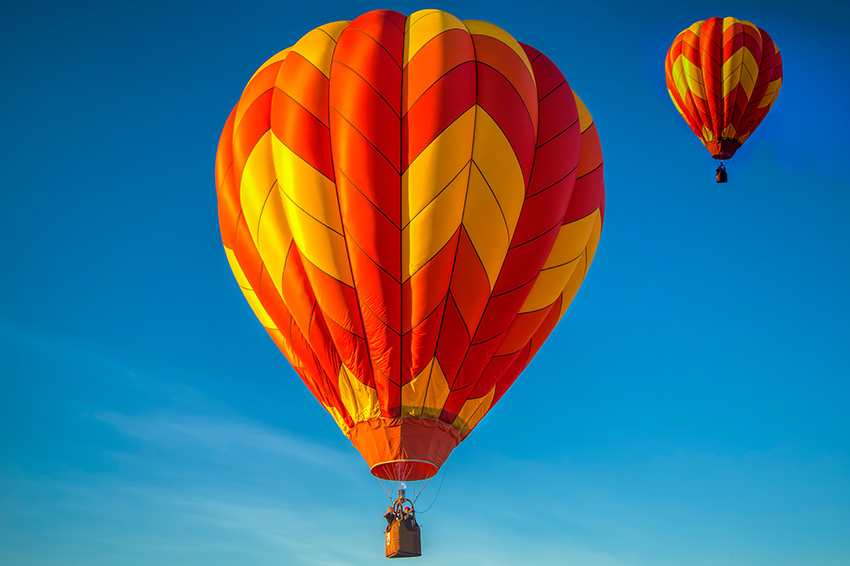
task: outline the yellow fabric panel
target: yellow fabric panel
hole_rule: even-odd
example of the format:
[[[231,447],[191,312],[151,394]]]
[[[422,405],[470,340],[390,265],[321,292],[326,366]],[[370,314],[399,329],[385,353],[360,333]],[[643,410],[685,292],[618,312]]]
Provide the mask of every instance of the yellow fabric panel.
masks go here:
[[[525,181],[521,167],[510,143],[494,120],[479,106],[475,126],[475,136],[472,159],[475,165],[480,171],[498,203],[510,239],[513,235],[525,198]],[[475,210],[467,206],[464,217],[464,225],[470,213],[474,214]],[[497,224],[501,218],[494,216],[491,220]]]
[[[688,99],[689,88],[686,76],[685,77],[684,62],[687,59],[682,55],[676,58],[673,64],[672,70],[674,82],[679,95],[684,100]]]
[[[781,87],[782,79],[777,79],[770,82],[760,103],[759,108],[769,107],[773,104],[777,97]]]
[[[715,137],[713,132],[708,126],[704,125],[701,127],[702,135],[702,139],[706,142],[714,141]]]
[[[277,171],[282,175],[278,180],[281,198],[292,237],[303,257],[332,277],[348,285],[353,286],[347,251],[342,229],[335,185],[320,173],[305,162],[277,139],[273,137],[274,157]]]
[[[272,136],[271,131],[266,131],[254,146],[245,163],[240,186],[240,202],[245,220],[253,241],[257,243],[257,233],[260,217],[265,203],[273,189],[276,179],[276,175],[272,153]]]
[[[577,264],[575,260],[584,254],[588,240],[598,219],[599,214],[598,210],[592,214],[563,226],[560,231],[550,254],[522,307],[519,312],[532,312],[546,307],[552,304],[562,292],[570,279]]]
[[[550,306],[563,291],[584,255],[583,247],[578,258],[574,258],[560,265],[541,270],[528,297],[519,312],[532,312]]]
[[[402,225],[405,226],[437,196],[467,164],[472,153],[476,114],[476,107],[472,107],[454,121],[420,153],[403,174],[402,179]]]
[[[489,393],[482,397],[474,399],[470,399],[465,402],[452,424],[453,427],[460,433],[461,437],[466,436],[478,423],[490,409],[495,392],[495,386]]]
[[[436,255],[455,233],[463,218],[464,202],[466,198],[470,164],[466,163],[461,171],[450,183],[427,207],[402,229],[402,282],[406,281]]]
[[[259,253],[265,265],[278,292],[282,295],[282,279],[286,258],[292,242],[292,237],[279,190],[279,186],[276,184],[271,195],[266,203],[260,219],[260,223],[256,239],[256,244]]]
[[[702,73],[701,69],[687,59],[688,58],[683,56],[679,58],[682,62],[685,80],[687,85],[687,92],[690,92],[692,96],[695,96],[705,100],[706,96],[702,79]]]
[[[276,137],[272,136],[273,144],[274,165],[279,174],[278,183],[283,194],[305,212],[332,230],[342,233],[343,229],[339,204],[335,183],[326,177],[295,153]]]
[[[259,73],[264,69],[270,65],[280,61],[284,60],[290,51],[290,47],[279,52],[270,58],[259,67],[254,73],[251,78],[251,80]]]
[[[469,162],[472,151],[476,109],[471,107],[425,148],[402,175],[402,281],[406,280],[432,258],[454,234],[462,219],[467,186]]]
[[[564,315],[579,289],[596,252],[601,233],[602,225],[601,213],[597,210],[593,214],[595,222],[588,240],[586,249],[584,254],[578,258],[577,264],[573,273],[566,285],[562,297],[561,310],[559,320]]]
[[[723,65],[721,69],[722,85],[722,98],[731,93],[738,84],[743,88],[748,98],[751,96],[759,72],[758,63],[748,48],[742,47],[730,56]]]
[[[736,130],[733,124],[730,124],[724,128],[720,133],[720,137],[722,138],[737,139],[737,135]]]
[[[404,40],[403,68],[423,46],[436,36],[450,29],[466,29],[461,21],[454,16],[444,11],[433,9],[416,11],[407,18]]]
[[[586,106],[577,94],[573,91],[574,98],[576,103],[579,116],[580,129],[583,134],[593,123],[593,119]]]
[[[509,246],[510,238],[497,202],[492,192],[474,163],[470,170],[468,185],[466,206],[463,219],[463,224],[467,231],[473,246],[481,261],[487,275],[490,289],[492,290]]]
[[[290,50],[301,55],[327,77],[329,77],[333,52],[339,37],[344,30],[350,23],[349,21],[341,21],[327,24],[313,30],[304,35]]]
[[[446,377],[435,357],[423,370],[419,375],[402,387],[401,394],[402,416],[407,416],[438,419],[440,415],[450,392],[450,388]]]
[[[558,234],[557,238],[542,269],[548,269],[575,259],[579,255],[583,252],[597,216],[599,212],[595,212],[591,214],[562,226]]]
[[[355,422],[360,422],[380,418],[380,410],[376,389],[364,384],[357,379],[343,363],[340,369],[338,381],[338,388],[341,399],[348,413]]]
[[[251,287],[238,262],[233,251],[225,247],[226,255],[231,268],[244,295],[253,311],[263,326],[270,329],[278,329],[260,302],[255,292]]]
[[[269,130],[261,138],[255,146],[245,163],[240,188],[240,200],[246,224],[257,249],[278,291],[282,290],[280,286],[285,260],[292,238],[279,194],[272,153],[273,137]]]
[[[464,20],[463,23],[468,30],[470,34],[490,36],[502,42],[512,49],[521,59],[527,68],[530,76],[533,80],[534,74],[530,62],[525,52],[517,41],[507,32],[501,28],[493,24],[487,22],[476,20]]]
[[[724,17],[723,20],[722,31],[725,32],[731,27],[736,24],[743,23],[733,17]]]

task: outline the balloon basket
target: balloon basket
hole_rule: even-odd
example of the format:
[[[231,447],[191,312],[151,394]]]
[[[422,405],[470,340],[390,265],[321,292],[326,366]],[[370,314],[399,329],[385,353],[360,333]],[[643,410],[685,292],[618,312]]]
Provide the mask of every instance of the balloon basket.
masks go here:
[[[716,183],[727,183],[727,173],[724,168],[724,170],[721,170],[717,171],[716,176]]]
[[[421,533],[419,525],[414,522],[398,519],[388,526],[385,532],[385,549],[387,558],[392,558],[415,557],[421,556]]]

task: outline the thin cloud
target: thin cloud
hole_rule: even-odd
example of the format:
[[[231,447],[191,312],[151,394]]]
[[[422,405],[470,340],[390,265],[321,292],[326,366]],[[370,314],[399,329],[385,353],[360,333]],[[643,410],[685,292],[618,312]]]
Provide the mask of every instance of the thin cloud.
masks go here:
[[[93,417],[112,426],[121,433],[153,446],[164,448],[177,448],[189,446],[214,453],[244,451],[256,454],[297,460],[301,463],[319,467],[349,478],[355,476],[353,469],[359,463],[352,454],[301,438],[281,430],[224,417],[191,416],[167,413],[133,416],[112,412],[95,412]]]

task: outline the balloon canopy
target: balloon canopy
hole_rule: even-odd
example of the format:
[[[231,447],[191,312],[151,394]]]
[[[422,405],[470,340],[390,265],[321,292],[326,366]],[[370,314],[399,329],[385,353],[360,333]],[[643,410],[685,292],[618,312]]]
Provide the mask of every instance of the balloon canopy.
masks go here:
[[[722,18],[714,17],[707,20],[696,22],[678,35],[667,53],[665,65],[667,87],[674,104],[689,126],[715,159],[729,159],[754,131],[764,118],[777,98],[782,82],[782,60],[778,49],[767,32],[749,22],[730,17]]]
[[[446,12],[431,9],[409,15],[383,10],[317,28],[264,63],[252,77],[224,126],[215,162],[221,236],[231,268],[255,314],[304,382],[363,456],[375,477],[402,481],[430,478],[526,367],[573,300],[594,255],[602,226],[604,203],[601,147],[592,118],[555,65],[537,50],[519,43],[501,28],[481,21],[461,21]],[[545,381],[570,377],[568,365],[559,376],[540,376],[540,395],[546,397]],[[529,421],[540,405],[511,418]]]

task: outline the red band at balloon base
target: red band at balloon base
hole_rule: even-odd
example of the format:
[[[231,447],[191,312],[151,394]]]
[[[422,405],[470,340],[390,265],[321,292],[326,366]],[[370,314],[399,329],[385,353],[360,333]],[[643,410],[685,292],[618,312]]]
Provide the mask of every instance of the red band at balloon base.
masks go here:
[[[737,140],[731,139],[722,139],[704,143],[706,147],[714,159],[723,160],[730,159],[741,145]]]
[[[367,462],[373,475],[379,478],[396,481],[412,481],[423,480],[434,476],[453,450],[460,442],[460,435],[451,425],[439,420],[414,417],[384,418],[360,422],[351,429],[350,440]]]

